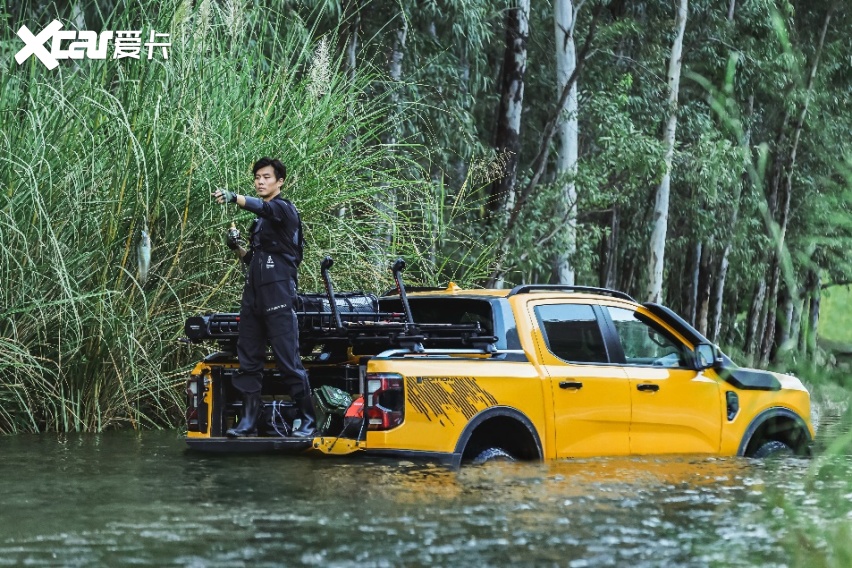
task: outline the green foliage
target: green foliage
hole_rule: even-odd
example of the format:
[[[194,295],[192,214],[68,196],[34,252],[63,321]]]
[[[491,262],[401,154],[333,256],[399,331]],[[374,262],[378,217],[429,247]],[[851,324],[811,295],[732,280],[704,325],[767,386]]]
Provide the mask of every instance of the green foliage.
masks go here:
[[[852,357],[852,291],[849,286],[835,286],[825,290],[823,298],[823,315],[820,319],[820,336],[829,341],[843,344],[848,357]]]
[[[852,524],[848,510],[849,496],[852,486],[847,467],[849,453],[852,448],[852,410],[850,410],[849,381],[837,381],[838,377],[832,373],[806,371],[801,375],[808,378],[814,406],[818,411],[819,430],[817,438],[822,440],[807,468],[803,479],[804,492],[785,493],[777,489],[773,491],[772,510],[765,511],[779,529],[787,535],[784,541],[790,565],[803,566],[846,567],[852,562]],[[807,512],[817,507],[825,516],[820,522],[815,522]],[[770,467],[783,466],[771,463]]]
[[[333,254],[337,288],[385,289],[389,284],[386,263],[400,253],[409,263],[408,279],[436,284],[480,282],[492,271],[503,230],[484,216],[490,183],[503,174],[494,139],[508,2],[382,0],[263,3],[173,0],[158,3],[119,1],[108,13],[99,2],[63,4],[0,2],[4,26],[0,47],[0,431],[106,428],[118,424],[175,424],[181,416],[180,366],[195,354],[174,343],[186,314],[235,307],[240,287],[239,267],[221,245],[222,234],[233,219],[244,230],[252,216],[212,205],[208,193],[219,185],[250,194],[249,165],[262,154],[280,156],[291,171],[285,190],[302,211],[308,245],[300,279],[302,289],[319,289],[318,260]],[[803,305],[814,292],[815,273],[827,284],[852,281],[852,168],[848,10],[834,9],[812,86],[810,76],[830,0],[802,4],[779,0],[738,1],[729,19],[728,3],[691,0],[686,29],[666,254],[666,302],[682,312],[695,300],[693,252],[700,242],[707,256],[703,274],[716,284],[723,251],[729,248],[721,337],[743,350],[754,293],[770,271],[771,254],[782,240],[783,290]],[[579,82],[579,164],[574,179],[578,207],[576,252],[571,259],[579,284],[610,285],[637,296],[644,287],[654,195],[664,170],[662,132],[667,109],[666,69],[674,31],[672,3],[655,0],[641,3],[605,2]],[[21,44],[13,34],[22,22],[37,30],[57,16],[89,29],[154,29],[171,33],[170,60],[68,61],[49,73],[33,58],[19,68],[12,57]],[[549,281],[563,242],[565,176],[555,176],[553,146],[541,180],[522,209],[509,241],[506,282]],[[553,117],[557,102],[552,4],[532,4],[517,188],[529,182],[545,125]],[[574,40],[580,49],[599,1],[579,3]],[[400,81],[387,81],[389,58],[404,23],[406,30]],[[785,226],[773,201],[773,186],[791,179],[790,216]],[[143,228],[153,239],[147,279],[143,279],[136,250]],[[353,31],[358,39],[354,69],[346,57]],[[820,333],[848,327],[826,319]],[[829,298],[822,313],[836,317]]]
[[[335,279],[339,288],[385,288],[391,280],[385,268],[394,250],[373,254],[380,219],[372,205],[377,186],[395,188],[404,203],[421,208],[416,217],[399,216],[396,227],[395,251],[418,251],[430,237],[410,229],[435,204],[420,198],[423,184],[400,177],[408,161],[377,144],[383,130],[384,98],[365,96],[374,78],[368,67],[356,82],[347,81],[321,43],[315,43],[304,22],[266,9],[230,5],[165,1],[146,13],[131,2],[102,22],[94,4],[85,10],[87,28],[171,30],[170,59],[66,62],[50,73],[33,57],[19,68],[7,46],[2,53],[0,83],[0,260],[0,433],[27,430],[101,430],[126,423],[135,426],[177,425],[181,420],[183,365],[194,356],[177,342],[185,317],[198,312],[236,308],[242,280],[238,264],[223,246],[224,231],[233,219],[244,229],[252,216],[213,203],[209,193],[220,185],[251,195],[251,163],[262,155],[280,156],[290,172],[283,193],[295,201],[303,214],[307,244],[300,285],[304,289],[319,288],[319,259],[330,253],[336,258]],[[136,248],[143,228],[152,236],[151,263],[146,280],[137,268]],[[14,46],[6,30],[2,45]],[[37,19],[25,13],[17,24]]]

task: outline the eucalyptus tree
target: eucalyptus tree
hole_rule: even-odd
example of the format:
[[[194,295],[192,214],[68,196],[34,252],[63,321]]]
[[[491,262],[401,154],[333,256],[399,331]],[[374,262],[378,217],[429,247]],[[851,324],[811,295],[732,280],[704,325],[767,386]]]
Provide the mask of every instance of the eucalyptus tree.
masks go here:
[[[562,121],[569,98],[591,51],[604,8],[604,3],[597,3],[585,24],[583,45],[576,53],[576,63],[571,73],[565,80],[554,104],[552,96],[554,85],[555,35],[548,34],[548,57],[540,56],[543,63],[537,66],[545,69],[537,75],[547,77],[539,89],[539,98],[531,109],[536,111],[528,122],[543,124],[540,128],[530,128],[524,139],[534,159],[522,169],[523,181],[515,190],[515,199],[504,224],[499,225],[500,233],[496,246],[497,258],[489,283],[500,281],[508,270],[516,271],[520,277],[538,280],[543,272],[551,274],[554,268],[554,258],[570,244],[562,236],[569,206],[564,199],[564,194],[554,192],[554,175],[546,173],[554,158],[552,143]],[[541,10],[547,14],[545,19],[553,22],[554,14],[549,10]],[[525,264],[530,270],[523,270]]]
[[[564,215],[557,215],[564,220],[562,241],[566,244],[565,248],[557,252],[554,269],[559,283],[573,285],[575,278],[572,255],[576,252],[577,195],[575,179],[578,155],[578,122],[577,83],[576,79],[569,87],[568,82],[576,67],[576,49],[574,39],[574,30],[576,22],[576,11],[572,0],[554,0],[554,21],[556,64],[556,90],[557,98],[561,97],[562,92],[567,86],[569,91],[564,110],[560,115],[557,125],[557,139],[556,176],[563,186],[561,191],[563,200],[559,213],[564,209]]]
[[[676,136],[679,86],[682,64],[682,49],[688,9],[688,0],[679,0],[676,11],[675,28],[675,37],[670,54],[667,78],[668,98],[668,116],[664,136],[666,151],[664,159],[666,168],[656,193],[654,209],[653,230],[649,245],[648,284],[646,298],[650,301],[661,302],[666,238],[668,224],[671,172]]]
[[[390,99],[388,127],[382,134],[382,144],[393,153],[402,134],[401,121],[401,95],[403,71],[403,64],[409,27],[408,14],[403,6],[399,5],[392,13],[391,19],[388,23],[391,39],[387,48],[387,66],[388,80],[386,84]],[[397,198],[396,187],[388,184],[383,186],[383,191],[377,194],[375,198],[376,210],[382,218],[383,223],[378,227],[384,238],[384,250],[377,251],[376,260],[379,267],[386,264],[387,258],[394,254],[393,243],[397,227]]]
[[[497,154],[505,156],[504,165],[504,176],[492,184],[489,210],[500,219],[504,212],[511,211],[515,204],[515,184],[517,177],[521,145],[521,121],[524,105],[524,85],[527,62],[527,45],[529,37],[530,0],[513,0],[513,5],[506,11],[505,32],[505,45],[499,85],[500,93],[500,104],[496,119],[496,127],[494,144]]]
[[[748,100],[755,100],[746,83],[749,74],[741,68],[751,64],[751,57],[741,39],[750,33],[737,34],[729,11],[711,2],[695,0],[690,3],[690,13],[700,15],[701,26],[687,26],[682,50],[689,54],[685,59],[679,101],[678,141],[671,185],[671,211],[666,249],[667,303],[674,306],[703,333],[712,337],[717,321],[721,326],[721,312],[726,309],[724,294],[731,253],[742,244],[743,233],[739,222],[746,164],[751,160],[749,132],[752,112],[748,110]],[[718,118],[712,111],[713,104],[735,105],[737,129],[729,118]]]
[[[344,60],[350,76],[351,81],[355,79],[355,74],[357,70],[357,61],[361,22],[361,14],[362,0],[345,0],[341,26],[343,29],[341,34],[345,39],[345,56]]]

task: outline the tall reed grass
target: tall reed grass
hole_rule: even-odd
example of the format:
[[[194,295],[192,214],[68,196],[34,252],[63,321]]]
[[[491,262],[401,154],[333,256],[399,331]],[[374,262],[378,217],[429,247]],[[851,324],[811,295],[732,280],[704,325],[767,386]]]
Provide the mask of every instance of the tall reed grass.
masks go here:
[[[246,230],[252,215],[212,203],[209,192],[220,186],[252,194],[251,164],[262,155],[281,157],[290,172],[283,192],[301,208],[306,234],[306,255],[300,278],[301,289],[319,289],[319,259],[334,255],[336,287],[378,289],[388,285],[386,262],[394,255],[428,251],[435,232],[424,226],[439,205],[430,186],[409,174],[418,167],[381,143],[386,104],[375,74],[364,68],[353,83],[340,72],[326,44],[315,41],[316,30],[293,13],[247,3],[167,0],[156,4],[118,0],[108,13],[95,2],[64,11],[26,9],[10,16],[2,0],[0,10],[11,24],[0,37],[0,417],[0,433],[31,431],[99,431],[117,426],[150,427],[176,425],[182,420],[183,372],[198,353],[178,343],[185,317],[198,312],[235,309],[241,289],[241,271],[221,240],[232,220]],[[149,61],[144,47],[141,59],[65,61],[49,72],[34,57],[19,66],[13,56],[23,44],[12,34],[23,24],[38,31],[56,16],[64,20],[66,29],[142,30],[143,42],[151,31],[171,34],[167,61],[158,49]],[[152,239],[150,273],[142,280],[137,268],[136,245],[144,228]],[[394,191],[400,211],[391,220],[374,208],[380,191]],[[389,225],[393,230],[389,249],[374,236]]]
[[[804,567],[844,568],[852,565],[852,481],[850,474],[852,470],[852,412],[847,410],[839,420],[829,425],[822,424],[832,432],[821,434],[827,445],[820,448],[808,466],[802,490],[786,493],[778,489],[772,489],[774,499],[770,503],[771,510],[766,512],[772,519],[779,533],[784,535],[783,543],[788,553],[789,566]],[[848,408],[848,391],[845,400]]]

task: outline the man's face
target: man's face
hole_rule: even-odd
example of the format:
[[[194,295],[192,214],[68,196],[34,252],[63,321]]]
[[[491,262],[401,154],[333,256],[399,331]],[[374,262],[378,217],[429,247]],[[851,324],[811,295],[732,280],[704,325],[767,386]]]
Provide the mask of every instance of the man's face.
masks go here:
[[[278,179],[274,169],[271,165],[260,168],[256,171],[254,184],[258,197],[267,200],[274,198],[280,191],[283,184],[283,179]]]

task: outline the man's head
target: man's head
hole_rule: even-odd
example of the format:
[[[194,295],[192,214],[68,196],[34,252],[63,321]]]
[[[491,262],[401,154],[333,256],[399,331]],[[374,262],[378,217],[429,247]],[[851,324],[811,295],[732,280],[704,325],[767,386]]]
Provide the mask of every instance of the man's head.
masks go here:
[[[277,196],[280,192],[286,177],[286,167],[277,159],[272,159],[267,157],[263,157],[256,162],[253,167],[255,189],[259,197],[267,201]]]

